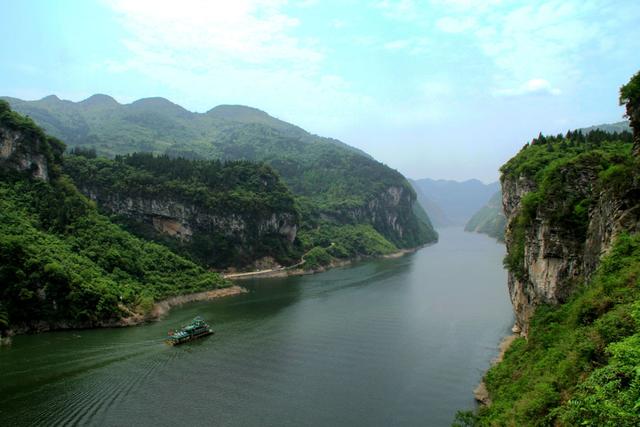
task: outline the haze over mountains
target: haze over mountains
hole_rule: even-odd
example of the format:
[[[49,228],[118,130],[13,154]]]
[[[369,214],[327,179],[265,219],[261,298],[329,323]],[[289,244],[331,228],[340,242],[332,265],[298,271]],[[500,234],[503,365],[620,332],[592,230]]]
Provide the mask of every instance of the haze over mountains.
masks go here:
[[[486,184],[476,179],[467,180],[462,182],[450,180],[436,180],[428,178],[410,181],[418,193],[418,199],[427,212],[435,227],[463,225],[499,190],[499,182]]]

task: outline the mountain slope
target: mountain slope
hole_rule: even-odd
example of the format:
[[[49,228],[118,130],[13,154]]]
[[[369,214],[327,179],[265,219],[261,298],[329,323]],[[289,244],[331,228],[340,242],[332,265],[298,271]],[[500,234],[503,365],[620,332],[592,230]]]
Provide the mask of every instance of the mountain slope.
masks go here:
[[[440,206],[439,206],[432,200],[425,196],[418,186],[415,180],[409,180],[417,195],[417,200],[418,202],[426,213],[431,222],[436,228],[441,227],[445,227],[453,224],[451,221],[446,215]]]
[[[465,226],[465,231],[483,233],[495,238],[500,241],[504,241],[506,220],[502,208],[502,194],[500,190],[491,197],[491,198],[483,207],[472,216]]]
[[[10,329],[23,330],[114,325],[127,316],[141,318],[152,308],[153,302],[171,296],[229,285],[218,275],[207,271],[190,261],[177,255],[166,248],[134,237],[98,213],[94,204],[80,193],[68,177],[62,173],[62,154],[65,144],[45,134],[30,120],[10,111],[8,104],[0,100],[0,320],[0,336]]]
[[[426,178],[413,181],[415,187],[429,200],[436,204],[441,209],[448,224],[445,225],[464,225],[478,209],[480,209],[491,196],[498,190],[499,186],[498,182],[486,184],[474,179],[462,182],[447,180],[435,180]],[[428,208],[427,213],[431,213]]]
[[[417,195],[401,174],[374,160],[367,155],[338,141],[309,134],[300,128],[274,118],[259,110],[242,106],[219,106],[203,114],[191,113],[163,98],[148,98],[122,106],[105,95],[97,95],[79,103],[64,101],[52,96],[36,101],[24,101],[13,98],[7,98],[16,111],[27,114],[52,134],[63,139],[72,147],[94,148],[99,154],[110,155],[144,152],[199,159],[242,160],[265,162],[275,169],[295,195],[302,214],[301,240],[312,247],[321,245],[314,237],[318,228],[364,225],[371,227],[372,231],[397,248],[413,247],[436,240],[437,236],[432,228],[416,218],[413,207]]]

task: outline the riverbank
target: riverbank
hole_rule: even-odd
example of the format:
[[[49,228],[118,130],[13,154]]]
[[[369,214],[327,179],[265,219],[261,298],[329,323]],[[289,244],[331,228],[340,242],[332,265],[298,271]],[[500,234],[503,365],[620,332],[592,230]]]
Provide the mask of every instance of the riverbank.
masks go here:
[[[241,280],[259,278],[279,278],[283,277],[307,275],[325,272],[333,268],[344,267],[360,261],[379,259],[392,259],[399,258],[410,253],[414,253],[420,249],[430,245],[425,245],[417,247],[399,250],[390,254],[371,256],[360,256],[346,260],[336,260],[327,265],[311,269],[297,268],[305,263],[302,262],[290,267],[284,267],[261,270],[249,272],[231,273],[220,273],[224,279],[232,280],[236,281]]]
[[[236,285],[227,287],[171,297],[155,303],[150,311],[146,314],[136,313],[124,307],[120,307],[130,314],[126,317],[106,321],[92,322],[38,322],[28,325],[20,325],[9,330],[6,336],[0,338],[0,345],[11,345],[11,336],[30,333],[36,333],[59,330],[103,328],[114,328],[134,326],[158,320],[165,315],[174,307],[193,302],[204,301],[210,300],[242,294],[248,292],[246,289]]]
[[[491,366],[494,366],[502,361],[506,352],[510,347],[515,339],[521,336],[515,333],[514,333],[503,338],[499,345],[499,352],[498,356],[491,361]],[[475,399],[480,405],[487,406],[491,405],[491,401],[489,393],[486,387],[486,384],[483,377],[480,383],[476,388],[473,393]]]
[[[155,304],[153,311],[157,319],[167,313],[172,308],[187,303],[210,300],[247,293],[247,289],[241,287],[236,285],[232,286],[213,290],[178,296],[167,299]]]

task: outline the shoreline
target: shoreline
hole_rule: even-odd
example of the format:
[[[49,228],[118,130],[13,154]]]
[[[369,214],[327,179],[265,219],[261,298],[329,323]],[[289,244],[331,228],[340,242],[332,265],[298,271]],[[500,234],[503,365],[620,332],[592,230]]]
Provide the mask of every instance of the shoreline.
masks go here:
[[[519,338],[521,334],[512,333],[502,338],[502,339],[498,346],[499,352],[497,356],[491,360],[489,369],[502,361],[506,352],[511,346],[515,339]],[[474,397],[477,403],[482,406],[491,406],[491,399],[485,383],[484,376],[486,375],[486,371],[477,387],[473,390]]]
[[[246,293],[247,289],[235,284],[228,287],[170,297],[154,303],[152,309],[146,314],[134,313],[130,310],[124,309],[130,313],[130,316],[105,321],[76,323],[63,321],[50,323],[42,320],[31,325],[21,325],[9,330],[7,336],[0,337],[0,346],[11,344],[11,337],[18,335],[53,331],[107,328],[117,328],[135,326],[158,320],[165,315],[174,307],[193,302],[204,301]],[[230,273],[218,272],[222,278],[232,282],[242,280],[258,278],[272,278],[309,275],[325,272],[334,268],[344,267],[360,261],[379,259],[396,259],[409,254],[414,253],[423,248],[437,243],[438,241],[412,248],[402,249],[388,254],[371,256],[360,256],[345,260],[337,260],[325,266],[310,270],[295,268],[302,263],[289,267],[248,272]]]
[[[139,325],[140,324],[158,320],[165,315],[174,307],[193,302],[206,301],[247,293],[247,289],[237,285],[233,285],[228,287],[170,297],[155,303],[149,313],[145,315],[135,315],[122,319],[118,322],[122,327]]]
[[[224,279],[234,281],[258,278],[276,278],[294,276],[310,275],[325,272],[334,268],[344,267],[360,261],[380,259],[396,259],[411,253],[414,253],[423,248],[437,242],[432,243],[412,248],[403,249],[387,254],[382,255],[362,256],[344,260],[337,260],[332,262],[326,266],[319,267],[315,269],[307,270],[295,267],[302,264],[298,263],[292,267],[283,267],[276,269],[270,269],[247,272],[233,273],[227,273],[219,272]]]
[[[188,303],[212,300],[220,298],[243,294],[248,292],[246,289],[237,285],[170,297],[154,303],[153,308],[146,314],[133,313],[129,310],[131,316],[105,321],[80,323],[68,322],[56,322],[50,323],[41,321],[31,325],[22,325],[9,330],[8,336],[0,337],[0,345],[10,345],[12,336],[18,335],[53,331],[91,329],[131,327],[159,320],[169,312],[172,308]]]

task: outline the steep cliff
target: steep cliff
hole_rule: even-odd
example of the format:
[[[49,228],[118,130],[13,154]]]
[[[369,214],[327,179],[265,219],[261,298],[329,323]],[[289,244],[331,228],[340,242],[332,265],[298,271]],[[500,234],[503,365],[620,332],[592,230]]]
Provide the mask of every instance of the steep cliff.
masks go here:
[[[18,171],[26,171],[34,177],[45,181],[49,181],[50,170],[55,175],[58,171],[55,165],[59,162],[65,147],[59,140],[45,134],[28,119],[12,112],[8,104],[0,100],[0,138],[0,167]]]
[[[71,176],[84,194],[96,202],[102,211],[116,216],[131,230],[142,236],[158,240],[176,250],[181,251],[198,261],[216,268],[245,267],[256,262],[263,264],[266,257],[285,264],[297,261],[294,245],[299,224],[299,214],[294,205],[294,198],[269,167],[249,162],[236,162],[198,161],[155,156],[148,154],[134,154],[112,160],[79,156],[67,156],[64,171]]]
[[[630,133],[614,134],[595,131],[584,136],[578,133],[555,137],[541,137],[536,139],[503,167],[501,180],[503,197],[502,202],[507,221],[506,241],[508,254],[505,262],[509,269],[508,286],[516,317],[516,327],[526,335],[530,318],[540,304],[556,304],[566,301],[579,284],[589,280],[598,266],[600,258],[608,252],[615,238],[623,231],[636,231],[639,226],[638,187],[632,180],[623,191],[609,183],[631,154]]]

